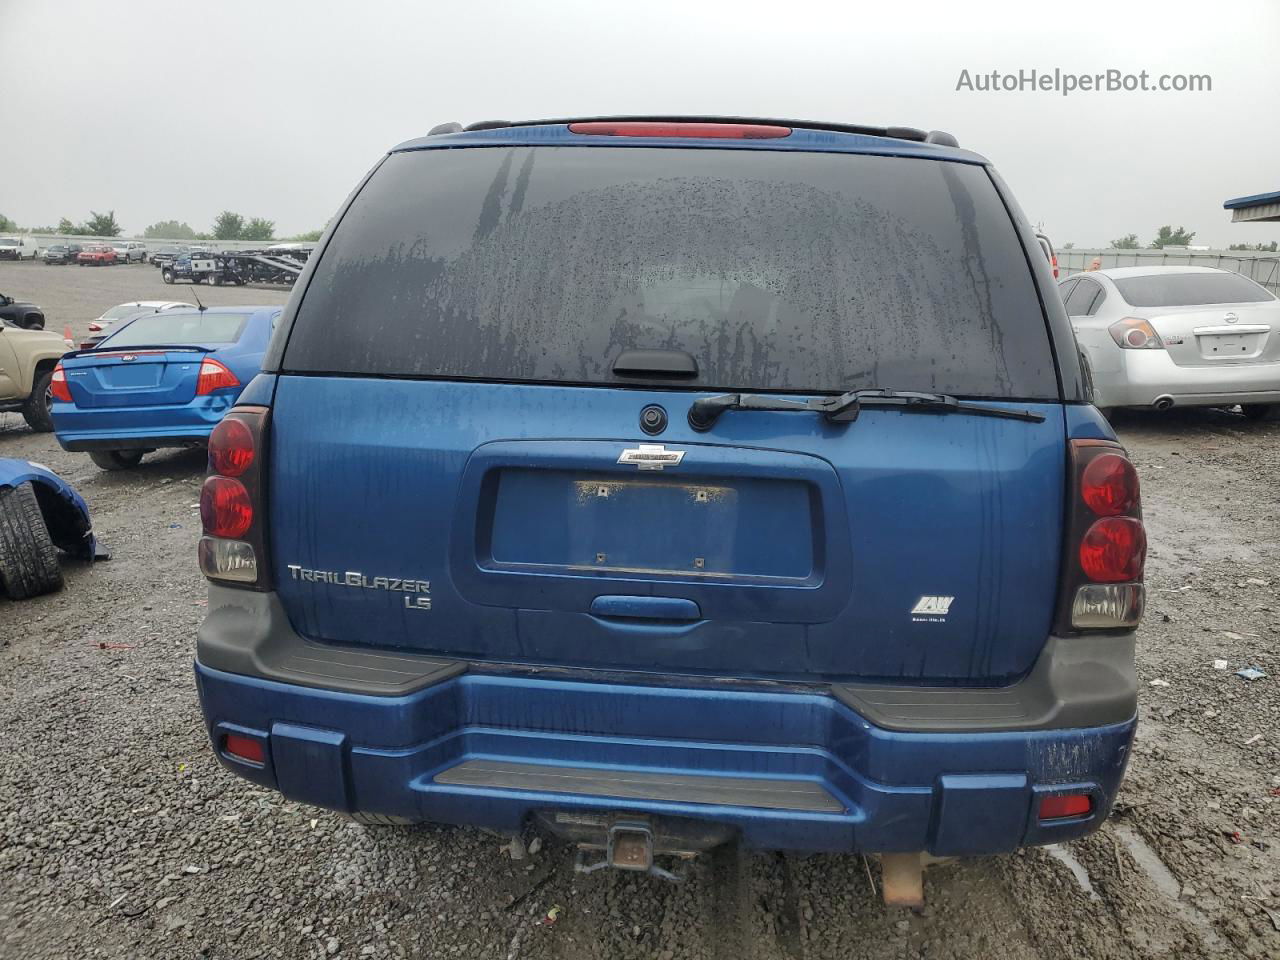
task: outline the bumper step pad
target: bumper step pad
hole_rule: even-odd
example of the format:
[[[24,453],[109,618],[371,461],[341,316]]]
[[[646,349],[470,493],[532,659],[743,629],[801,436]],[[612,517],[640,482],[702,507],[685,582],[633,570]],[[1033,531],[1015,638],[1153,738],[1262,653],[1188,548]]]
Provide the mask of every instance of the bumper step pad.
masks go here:
[[[533,792],[560,793],[639,800],[693,803],[839,814],[846,812],[844,805],[820,783],[812,780],[697,775],[538,764],[473,758],[437,774],[433,779],[440,784]]]

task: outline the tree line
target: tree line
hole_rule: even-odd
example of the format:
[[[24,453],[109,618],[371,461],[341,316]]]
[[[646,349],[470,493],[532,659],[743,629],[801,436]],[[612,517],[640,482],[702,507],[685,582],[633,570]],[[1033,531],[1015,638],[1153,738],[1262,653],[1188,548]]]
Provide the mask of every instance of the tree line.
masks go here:
[[[244,241],[275,241],[275,221],[260,217],[246,218],[237,212],[225,210],[216,218],[209,232],[197,232],[188,223],[175,220],[160,221],[145,228],[143,236],[150,239]],[[87,219],[79,223],[63,216],[56,226],[41,226],[26,228],[29,233],[73,236],[118,237],[124,231],[116,219],[114,209],[104,213],[92,211]],[[322,234],[322,230],[315,230],[284,239],[305,242],[316,242]],[[19,231],[18,224],[0,213],[0,232],[10,233]]]
[[[1182,225],[1174,229],[1170,224],[1159,228],[1157,235],[1147,246],[1151,249],[1159,249],[1169,246],[1190,246],[1195,235],[1195,231],[1187,231]],[[1227,249],[1236,251],[1278,252],[1280,245],[1275,240],[1271,242],[1251,244],[1243,243],[1229,245]],[[1131,233],[1118,239],[1111,240],[1109,249],[1130,250],[1139,249],[1141,245],[1136,234]]]

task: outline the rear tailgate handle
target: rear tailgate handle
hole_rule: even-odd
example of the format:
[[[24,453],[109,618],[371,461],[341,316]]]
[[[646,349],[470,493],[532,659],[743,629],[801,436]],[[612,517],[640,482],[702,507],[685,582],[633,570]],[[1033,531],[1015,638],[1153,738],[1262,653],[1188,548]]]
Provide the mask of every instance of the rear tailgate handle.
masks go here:
[[[603,595],[595,598],[590,607],[591,615],[599,617],[652,620],[695,621],[701,619],[701,612],[698,604],[690,600],[681,598],[646,596]]]

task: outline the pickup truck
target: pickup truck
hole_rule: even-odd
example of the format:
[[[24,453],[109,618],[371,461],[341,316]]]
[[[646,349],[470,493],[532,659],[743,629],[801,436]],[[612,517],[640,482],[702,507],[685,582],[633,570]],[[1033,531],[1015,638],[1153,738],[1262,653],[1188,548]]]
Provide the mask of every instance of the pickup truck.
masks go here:
[[[0,412],[19,411],[31,429],[36,432],[51,432],[53,428],[50,410],[52,396],[50,386],[54,370],[61,356],[75,346],[57,333],[40,329],[24,329],[9,321],[0,319]]]

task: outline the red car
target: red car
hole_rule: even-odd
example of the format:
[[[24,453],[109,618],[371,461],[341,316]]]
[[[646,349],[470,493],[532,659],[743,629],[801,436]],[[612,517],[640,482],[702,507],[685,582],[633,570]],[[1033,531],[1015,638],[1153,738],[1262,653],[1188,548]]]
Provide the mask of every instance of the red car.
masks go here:
[[[98,244],[92,244],[84,247],[77,257],[77,261],[81,266],[92,265],[97,266],[114,264],[117,259],[115,251],[109,246]]]

